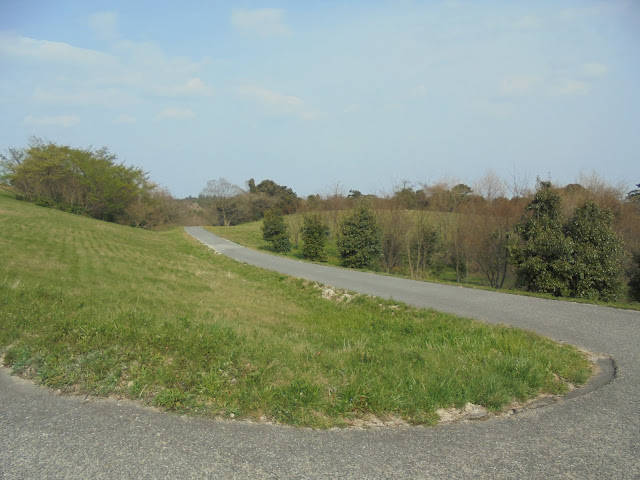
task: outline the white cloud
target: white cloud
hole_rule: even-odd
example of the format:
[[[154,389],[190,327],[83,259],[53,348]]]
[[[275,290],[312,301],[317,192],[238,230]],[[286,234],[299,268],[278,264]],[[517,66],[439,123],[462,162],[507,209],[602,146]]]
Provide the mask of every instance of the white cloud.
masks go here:
[[[93,106],[108,107],[114,107],[139,103],[139,99],[134,95],[115,88],[76,91],[52,90],[47,90],[37,87],[34,92],[31,98],[33,102],[46,105],[59,105],[79,107],[89,107]]]
[[[589,86],[587,83],[577,80],[565,79],[560,82],[554,87],[552,91],[556,94],[561,95],[583,95],[589,92]]]
[[[0,32],[0,64],[7,68],[33,67],[35,88],[30,99],[37,105],[58,105],[80,107],[95,107],[110,108],[140,103],[146,95],[173,97],[200,97],[212,95],[214,89],[197,74],[208,59],[197,62],[185,57],[167,57],[161,49],[150,43],[138,43],[120,39],[113,44],[113,54],[74,46],[63,42],[55,42],[14,35]],[[105,14],[94,17],[94,23],[108,26],[113,16]]]
[[[118,124],[133,124],[137,123],[137,122],[136,118],[126,114],[122,114],[115,118],[113,123]]]
[[[98,37],[106,41],[113,41],[119,37],[116,27],[117,25],[117,14],[114,12],[99,12],[90,16],[88,22],[90,27],[94,30]]]
[[[170,120],[188,120],[196,117],[196,113],[187,108],[179,107],[174,107],[172,108],[167,108],[158,113],[154,119],[155,121]]]
[[[113,68],[118,62],[114,56],[93,50],[75,47],[66,43],[32,39],[27,37],[6,35],[0,35],[0,57],[5,57],[24,62],[31,62],[39,64],[49,64],[74,65],[85,69],[95,67],[106,69]]]
[[[194,77],[195,78],[190,78],[183,84],[171,86],[164,86],[156,87],[157,93],[164,96],[210,96],[213,92],[213,87],[205,84],[200,78]]]
[[[541,84],[541,78],[534,76],[518,76],[502,80],[500,84],[500,90],[502,94],[514,96],[524,95],[529,93]]]
[[[251,100],[265,107],[273,114],[286,114],[295,115],[306,120],[317,118],[317,114],[307,109],[304,101],[299,97],[287,95],[258,86],[245,85],[236,88],[236,92],[239,97]]]
[[[597,63],[587,63],[583,65],[583,74],[590,77],[599,77],[607,75],[608,70],[607,66],[603,64]]]
[[[282,36],[290,34],[290,30],[284,22],[284,11],[279,9],[266,8],[260,9],[247,9],[233,8],[231,14],[231,25],[238,30],[244,33],[256,34],[265,37]]]
[[[65,127],[65,128],[74,126],[78,124],[80,120],[79,118],[74,116],[68,115],[54,116],[40,117],[36,117],[29,115],[24,118],[23,123],[24,126],[56,126]]]

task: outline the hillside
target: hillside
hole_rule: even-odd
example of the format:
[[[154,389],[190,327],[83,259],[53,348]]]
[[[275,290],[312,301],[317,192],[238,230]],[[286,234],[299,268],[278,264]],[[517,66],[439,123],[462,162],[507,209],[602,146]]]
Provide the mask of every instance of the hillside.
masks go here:
[[[0,193],[0,349],[4,354],[4,363],[18,373],[64,391],[123,396],[168,409],[224,418],[245,418],[319,427],[348,424],[371,415],[381,418],[401,417],[411,423],[433,423],[439,407],[461,406],[469,402],[498,410],[512,401],[530,398],[543,391],[558,393],[567,389],[562,380],[580,384],[588,378],[590,369],[584,358],[571,347],[559,345],[530,333],[403,306],[363,296],[324,298],[317,285],[243,265],[211,252],[188,237],[181,229],[153,232],[121,226],[19,202]]]

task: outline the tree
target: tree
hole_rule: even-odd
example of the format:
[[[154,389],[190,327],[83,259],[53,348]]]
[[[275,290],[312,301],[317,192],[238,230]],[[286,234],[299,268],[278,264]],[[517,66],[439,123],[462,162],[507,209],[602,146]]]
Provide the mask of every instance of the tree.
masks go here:
[[[416,278],[424,277],[428,270],[438,269],[436,258],[441,248],[440,236],[437,229],[431,223],[431,218],[424,212],[419,212],[413,217],[414,220],[405,237],[406,256],[411,277]]]
[[[620,276],[621,272],[622,242],[611,228],[612,216],[610,211],[602,209],[592,202],[587,202],[575,210],[574,216],[565,224],[563,229],[566,236],[572,240],[573,247],[569,288],[571,296],[580,298],[597,299],[605,301],[615,300],[619,296],[622,284]]]
[[[212,200],[215,210],[221,219],[224,226],[229,226],[233,222],[235,218],[239,216],[241,211],[238,204],[237,197],[245,193],[240,187],[230,182],[226,179],[222,177],[216,180],[209,180],[200,195],[202,197],[207,197]]]
[[[323,262],[327,260],[327,255],[324,249],[326,240],[328,235],[328,227],[324,222],[320,214],[304,215],[304,225],[302,231],[302,237],[303,243],[302,250],[304,257],[311,260]]]
[[[137,200],[130,204],[125,210],[126,218],[130,226],[137,228],[146,228],[175,223],[184,212],[184,208],[181,205],[170,193],[168,189],[156,185],[145,195],[140,195]]]
[[[32,138],[29,148],[25,151],[13,150],[2,158],[3,181],[13,187],[18,194],[27,200],[75,213],[83,214],[102,220],[115,221],[124,217],[126,209],[141,196],[145,196],[152,187],[145,172],[136,167],[116,163],[116,156],[110,153],[106,147],[99,149],[78,149]]]
[[[299,244],[300,235],[303,234],[304,228],[304,218],[300,215],[289,215],[286,219],[289,233],[292,240],[295,248],[298,248]]]
[[[27,149],[9,147],[5,153],[0,153],[0,183],[10,183],[10,175],[20,166],[27,156]]]
[[[407,181],[403,181],[401,185],[394,189],[394,191],[392,199],[394,204],[403,209],[413,209],[417,206],[416,203],[417,191],[414,190],[411,184]]]
[[[636,251],[633,255],[632,265],[629,272],[630,276],[628,284],[629,288],[629,294],[632,299],[640,303],[640,251]]]
[[[526,211],[531,213],[516,225],[510,248],[511,259],[516,267],[517,285],[539,293],[549,293],[555,296],[569,296],[569,279],[571,275],[571,257],[573,249],[573,242],[565,236],[559,216],[560,210],[560,197],[552,188],[550,182],[540,182],[539,187],[531,203],[526,207]]]
[[[406,252],[404,246],[406,242],[405,238],[408,234],[410,216],[397,209],[391,209],[387,210],[377,210],[377,218],[381,233],[382,254],[381,259],[382,266],[386,272],[391,272],[400,266],[403,261]]]
[[[249,188],[249,193],[256,194],[263,193],[276,199],[276,204],[283,213],[292,214],[297,210],[300,200],[292,189],[282,185],[280,185],[271,180],[266,179],[256,185],[255,181],[252,177],[247,183]]]
[[[262,228],[263,238],[267,242],[271,243],[275,251],[280,252],[286,252],[291,250],[288,228],[281,210],[275,207],[265,212]]]
[[[568,296],[609,301],[618,297],[621,285],[620,274],[621,270],[622,242],[611,227],[612,213],[589,201],[575,209],[573,216],[563,224],[559,214],[561,207],[560,197],[548,182],[540,182],[540,186],[533,200],[526,208],[533,214],[517,224],[510,249],[517,271],[518,284],[532,291],[552,294],[558,296]]]
[[[502,288],[507,275],[507,269],[509,257],[507,246],[508,242],[508,237],[507,232],[501,222],[493,222],[496,226],[492,228],[484,237],[478,246],[471,251],[480,271],[486,276],[489,281],[489,285],[493,288]]]
[[[381,233],[374,214],[369,208],[365,202],[362,202],[349,214],[341,221],[338,227],[337,244],[342,261],[343,266],[355,268],[360,268],[367,267],[380,258],[382,252],[381,245]]]

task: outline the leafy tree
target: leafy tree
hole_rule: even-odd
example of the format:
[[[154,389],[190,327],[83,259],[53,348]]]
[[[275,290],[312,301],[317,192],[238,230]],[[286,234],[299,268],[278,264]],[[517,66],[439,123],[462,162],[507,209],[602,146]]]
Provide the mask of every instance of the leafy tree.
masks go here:
[[[640,250],[633,255],[632,267],[629,272],[630,274],[630,279],[628,283],[630,296],[634,301],[640,302]]]
[[[289,237],[288,228],[281,210],[276,207],[269,210],[265,213],[263,224],[261,228],[263,233],[263,239],[272,244],[276,252],[285,252],[290,251],[291,247]]]
[[[533,200],[525,209],[534,213],[516,225],[510,248],[512,258],[517,270],[517,283],[531,291],[563,296],[607,300],[613,300],[619,295],[621,286],[620,273],[621,269],[622,243],[611,227],[612,214],[591,202],[586,203],[574,211],[574,216],[563,224],[560,218],[560,198],[548,182],[542,182]]]
[[[357,268],[362,268],[370,265],[375,261],[379,259],[382,253],[381,242],[381,232],[376,220],[375,216],[364,201],[358,206],[340,222],[338,230],[337,243],[343,266]]]
[[[571,257],[573,249],[573,242],[564,235],[560,218],[560,197],[552,188],[550,182],[540,182],[539,188],[530,204],[526,207],[526,211],[531,213],[515,226],[515,234],[511,237],[512,242],[510,246],[511,259],[516,267],[517,285],[524,287],[533,292],[548,293],[558,296],[569,296],[569,279],[571,275]]]
[[[296,211],[300,200],[292,189],[278,184],[271,180],[264,180],[257,185],[256,186],[255,181],[252,177],[247,183],[249,188],[249,192],[253,194],[263,193],[269,196],[277,199],[276,205],[279,207],[281,211],[288,214]]]
[[[605,300],[604,301],[614,300],[619,296],[622,284],[620,276],[621,272],[622,242],[611,227],[612,215],[610,211],[602,209],[592,202],[587,202],[582,206],[577,208],[572,218],[565,223],[564,230],[567,237],[573,241],[573,247],[571,269],[569,284],[570,295],[574,297]]]
[[[125,209],[126,218],[130,226],[137,228],[145,228],[154,227],[165,224],[172,224],[177,222],[184,213],[184,209],[181,205],[170,193],[167,189],[155,185],[146,195],[142,195]]]
[[[305,215],[304,219],[304,223],[302,231],[302,237],[303,243],[302,250],[304,257],[312,260],[325,262],[327,259],[327,255],[324,249],[326,240],[328,235],[328,227],[324,222],[320,215],[316,214],[314,215]]]
[[[402,186],[399,187],[395,190],[392,198],[399,208],[408,209],[413,209],[416,207],[416,203],[417,191],[414,191],[410,184],[407,182],[403,182]]]
[[[116,156],[110,153],[107,148],[95,149],[78,149],[32,139],[29,148],[24,151],[11,151],[2,158],[3,181],[13,187],[20,196],[44,206],[49,206],[76,213],[85,214],[102,220],[115,221],[124,217],[126,208],[143,196],[153,187],[148,181],[146,173],[138,168],[116,163]]]

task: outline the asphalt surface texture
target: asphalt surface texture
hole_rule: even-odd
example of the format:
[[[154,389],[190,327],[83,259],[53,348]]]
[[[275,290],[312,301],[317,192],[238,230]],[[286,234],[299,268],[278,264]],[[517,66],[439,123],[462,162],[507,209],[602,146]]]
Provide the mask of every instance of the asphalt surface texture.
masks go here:
[[[188,233],[220,253],[246,263],[342,288],[470,317],[491,323],[501,323],[524,328],[613,359],[602,362],[603,372],[590,386],[546,407],[526,410],[511,416],[431,427],[384,427],[378,428],[317,430],[235,421],[214,421],[168,414],[130,402],[79,396],[65,396],[10,375],[6,369],[0,369],[0,479],[294,478],[383,479],[401,478],[494,479],[639,479],[640,475],[640,312],[420,282],[296,261],[249,250],[218,237],[199,227],[188,227]]]

